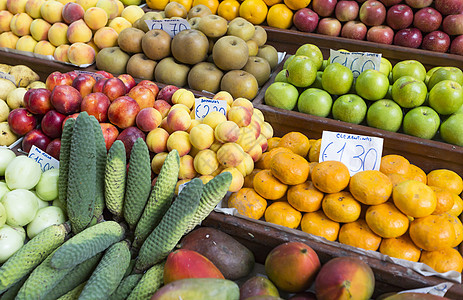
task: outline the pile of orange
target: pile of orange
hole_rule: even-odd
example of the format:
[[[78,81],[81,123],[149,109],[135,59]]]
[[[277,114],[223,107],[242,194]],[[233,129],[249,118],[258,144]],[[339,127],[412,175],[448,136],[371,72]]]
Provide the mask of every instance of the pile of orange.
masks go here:
[[[461,197],[463,189],[463,180],[457,173],[446,169],[434,170],[427,174],[401,155],[387,155],[382,157],[379,171],[373,170],[359,172],[351,177],[348,169],[343,163],[335,161],[318,162],[321,140],[309,140],[303,133],[291,132],[281,138],[275,137],[268,140],[268,150],[256,163],[254,172],[246,177],[243,189],[231,195],[228,205],[237,209],[240,214],[256,219],[263,219],[268,222],[296,229],[348,245],[374,251],[401,259],[425,263],[439,272],[453,270],[463,272],[463,258],[455,248],[463,241],[463,226],[459,218],[463,210],[463,201]]]

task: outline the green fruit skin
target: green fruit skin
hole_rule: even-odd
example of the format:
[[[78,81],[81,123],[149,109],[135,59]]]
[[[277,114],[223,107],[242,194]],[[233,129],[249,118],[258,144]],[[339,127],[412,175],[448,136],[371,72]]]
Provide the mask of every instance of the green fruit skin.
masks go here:
[[[411,76],[417,79],[418,80],[424,81],[426,77],[426,70],[424,66],[419,62],[415,60],[407,60],[399,62],[393,66],[392,72],[393,82],[394,82],[399,78],[403,76]]]
[[[313,88],[323,89],[322,83],[322,79],[323,71],[317,71],[317,75],[315,80],[310,87]]]
[[[403,76],[394,82],[392,89],[392,99],[402,107],[407,108],[411,108],[419,106],[423,104],[426,98],[427,90],[426,86],[423,82],[416,79],[410,76]]]
[[[389,131],[396,132],[398,131],[402,123],[403,118],[402,113],[400,106],[395,103],[394,101],[385,99],[387,100],[381,100],[377,101],[371,105],[367,112],[367,122],[368,126]],[[393,111],[393,115],[381,113],[380,115],[374,114],[372,108],[378,105],[378,106],[383,104],[386,102],[387,105],[396,107],[396,110]],[[391,120],[396,120],[392,123]],[[390,124],[386,123],[390,122]]]
[[[146,299],[147,300],[151,299],[151,297],[158,289],[163,283],[163,276],[165,261],[160,263],[153,266],[144,273],[142,277],[137,284],[130,293],[126,300],[142,300]]]
[[[364,99],[372,101],[383,99],[386,95],[388,91],[389,85],[389,81],[387,77],[382,73],[373,69],[369,69],[362,72],[357,78],[355,86],[357,94]]]
[[[435,135],[440,125],[440,119],[438,114],[431,108],[420,106],[422,107],[417,107],[413,109],[406,113],[403,120],[403,129],[404,133],[414,136],[427,139],[432,139]],[[426,120],[426,125],[422,125],[418,126],[412,116],[415,113],[420,113],[421,109],[426,109],[426,111],[429,116]]]
[[[318,70],[322,67],[323,63],[323,55],[321,51],[316,45],[310,44],[304,44],[297,49],[295,55],[303,55],[309,57],[312,61],[317,69]]]
[[[360,97],[356,95],[350,94],[346,94],[336,99],[333,105],[332,110],[333,117],[334,119],[355,124],[360,124],[364,119],[366,115],[367,110],[367,106],[364,100]],[[347,105],[344,101],[345,97],[357,97],[359,100],[351,107]],[[361,112],[358,114],[359,110]]]
[[[430,75],[428,85],[428,89],[430,90],[439,82],[445,80],[451,80],[455,81],[461,85],[463,85],[463,72],[459,68],[453,67],[441,67],[436,70]]]
[[[463,146],[463,114],[459,113],[460,114],[455,114],[451,115],[448,119],[443,122],[440,127],[440,133],[443,140],[449,143],[454,144],[459,146]]]
[[[352,71],[348,68],[338,63],[333,63],[327,66],[323,73],[322,78],[322,85],[324,90],[331,94],[336,95],[342,95],[348,93],[351,88],[353,81],[353,76]]]
[[[288,83],[279,82],[275,82],[270,85],[267,89],[264,96],[264,100],[267,105],[283,109],[289,110],[293,110],[296,105],[299,94],[297,88],[292,85]]]
[[[306,90],[299,96],[298,103],[298,110],[301,112],[322,117],[327,117],[330,113],[333,101],[330,95],[325,91],[319,89],[311,88]]]
[[[275,78],[274,82],[288,82],[286,76],[286,69],[284,69],[280,71]]]
[[[454,81],[450,80],[443,80],[435,85],[429,93],[429,106],[435,110],[440,114],[445,115],[449,115],[454,113],[459,110],[463,103],[463,90],[460,84]]]
[[[294,59],[288,64],[287,71],[287,81],[297,87],[307,87],[311,85],[316,79],[317,69],[315,65],[311,59],[307,57],[302,56],[300,60]]]
[[[184,279],[175,281],[168,284],[163,287],[156,292],[150,300],[183,299],[191,299],[214,300],[218,299],[229,300],[239,300],[239,288],[237,284],[232,281],[224,279],[202,278],[192,278],[188,279]]]

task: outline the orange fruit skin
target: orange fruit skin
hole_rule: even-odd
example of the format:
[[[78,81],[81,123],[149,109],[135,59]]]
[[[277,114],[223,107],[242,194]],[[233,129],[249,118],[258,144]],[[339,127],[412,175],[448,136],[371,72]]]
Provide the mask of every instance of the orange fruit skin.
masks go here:
[[[393,154],[389,155],[386,155],[381,158],[380,169],[381,172],[385,174],[396,173],[406,175],[409,171],[410,164],[408,160],[402,156]]]
[[[312,143],[311,144],[311,148],[310,146],[308,157],[310,162],[319,162],[319,158],[321,143],[321,139],[319,139]]]
[[[281,139],[282,138],[277,137],[273,137],[267,140],[268,146],[267,151],[269,151],[277,147],[278,147],[279,143]]]
[[[410,238],[408,234],[401,235],[403,236],[392,238],[384,238],[381,243],[379,250],[380,253],[391,256],[396,258],[403,259],[411,261],[418,262],[421,254],[421,250],[416,246]]]
[[[263,217],[265,210],[267,206],[267,201],[259,195],[251,188],[243,188],[236,192],[231,194],[228,200],[228,208],[236,208],[239,213],[250,218],[258,220]]]
[[[336,193],[326,194],[322,202],[322,208],[327,217],[336,222],[343,223],[347,223],[356,221],[359,217],[361,212],[361,204],[356,200],[353,197],[349,192],[343,191]]]
[[[286,134],[285,134],[279,141],[278,147],[282,147],[290,149],[293,152],[304,157],[307,156],[308,153],[311,146],[310,141],[305,135],[299,132],[290,132]]]
[[[280,225],[294,229],[298,227],[300,223],[302,218],[302,214],[291,206],[288,202],[284,201],[277,201],[268,206],[266,210],[264,215],[265,217],[265,221],[271,223]]]
[[[254,169],[249,175],[245,176],[244,180],[244,184],[243,187],[249,188],[253,188],[253,182],[254,176],[262,169]]]
[[[448,211],[447,212],[455,216],[460,216],[463,211],[463,199],[459,196],[456,194],[451,193],[454,199],[454,204],[450,210]]]
[[[311,178],[316,188],[325,193],[335,193],[341,191],[347,187],[350,180],[350,176],[348,168],[342,163],[337,161],[325,161],[316,165],[313,171],[312,170]]]
[[[260,195],[266,199],[271,200],[276,200],[280,199],[285,196],[288,186],[277,179],[272,174],[270,170],[262,170],[256,174],[253,180],[253,185],[256,192]]]
[[[309,164],[302,156],[292,153],[280,152],[282,153],[278,153],[271,158],[270,164],[270,168],[273,175],[285,184],[290,185],[296,185],[304,182],[308,179],[310,169]]]
[[[192,6],[193,7],[197,5],[202,4],[206,6],[211,10],[212,14],[216,14],[219,5],[219,1],[217,0],[194,0]]]
[[[413,242],[420,248],[427,251],[436,251],[451,247],[455,240],[455,230],[453,226],[444,215],[430,215],[425,217],[416,219],[411,222],[409,230],[410,236]]]
[[[354,222],[348,223],[341,226],[338,239],[340,243],[341,243],[355,247],[362,248],[362,249],[375,251],[379,248],[382,238],[374,233],[368,226],[365,220],[360,219]]]
[[[299,9],[307,7],[310,4],[311,0],[284,0],[284,2],[290,9],[295,10],[299,10]]]
[[[319,211],[305,213],[301,221],[301,228],[304,232],[318,236],[323,237],[330,241],[336,241],[339,233],[340,224],[331,220],[324,214],[322,210],[317,210]]]
[[[428,185],[436,186],[449,189],[452,192],[458,195],[462,193],[463,189],[463,179],[456,173],[450,170],[444,169],[437,169],[439,170],[434,170],[427,174],[427,181]]]
[[[375,170],[365,170],[357,173],[351,177],[349,185],[349,189],[355,199],[364,204],[371,205],[377,205],[386,202],[392,194],[392,184],[390,180],[387,176],[380,172]]]
[[[217,14],[222,17],[228,21],[230,21],[238,17],[239,15],[239,10],[240,4],[238,1],[234,0],[225,0],[220,3],[218,7]]]
[[[302,212],[314,212],[320,209],[324,194],[315,188],[311,180],[303,183],[296,185],[290,187],[287,192],[287,200],[293,207]]]
[[[245,0],[240,6],[239,13],[240,17],[241,17],[245,19],[255,25],[258,25],[264,22],[266,18],[268,12],[268,8],[264,1],[260,0]]]
[[[425,184],[427,184],[427,176],[425,172],[420,168],[417,166],[413,164],[410,164],[409,166],[409,170],[407,174],[407,178],[415,180],[420,181]]]
[[[455,199],[450,191],[444,188],[433,186],[429,186],[434,192],[436,196],[437,201],[436,208],[432,214],[440,214],[449,211],[453,206],[455,202]]]
[[[463,225],[459,218],[448,213],[443,213],[444,216],[448,218],[446,219],[451,223],[455,230],[455,240],[452,244],[451,247],[456,247],[461,244],[461,243],[463,240]]]
[[[397,173],[391,173],[386,175],[389,179],[391,182],[393,187],[396,187],[398,184],[408,180],[410,180],[410,178],[405,175]],[[382,174],[384,174],[383,172]]]
[[[370,206],[366,213],[365,219],[371,230],[381,237],[386,238],[393,238],[398,237],[406,233],[409,226],[409,221],[406,215],[402,213],[395,207],[393,203],[387,202],[382,204]]]
[[[456,271],[460,273],[463,271],[463,259],[460,253],[456,249],[452,248],[445,248],[445,249],[434,251],[422,251],[421,257],[419,261],[426,264],[432,268],[436,271],[442,273],[449,271]]]
[[[288,8],[285,4],[277,4],[270,7],[270,8],[267,15],[267,22],[269,26],[277,28],[285,29],[289,29],[292,25],[293,14],[292,10]]]
[[[394,203],[398,209],[407,215],[416,218],[424,217],[430,215],[436,209],[437,203],[437,198],[433,190],[428,186],[416,180],[408,180],[397,185],[393,190],[392,196]]]

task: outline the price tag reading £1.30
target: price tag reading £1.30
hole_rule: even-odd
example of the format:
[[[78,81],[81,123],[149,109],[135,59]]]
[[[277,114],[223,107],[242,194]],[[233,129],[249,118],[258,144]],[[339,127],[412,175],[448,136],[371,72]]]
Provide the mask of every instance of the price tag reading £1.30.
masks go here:
[[[331,160],[339,161],[345,164],[348,168],[351,176],[358,172],[366,170],[379,170],[382,155],[383,139],[381,138],[329,131],[323,131],[319,159],[320,162]]]
[[[42,172],[44,172],[51,169],[59,169],[59,161],[57,160],[53,157],[42,150],[33,145],[30,150],[28,156],[30,158],[34,159],[40,166],[42,170]]]
[[[150,30],[157,29],[163,30],[165,31],[173,38],[175,35],[184,30],[191,29],[191,27],[187,20],[183,19],[164,19],[162,20],[145,20],[145,21],[147,25]]]
[[[381,61],[381,54],[364,52],[349,52],[337,51],[330,48],[330,63],[339,63],[344,66],[348,67],[352,72],[355,79],[365,70],[370,69],[379,70]]]
[[[202,120],[205,116],[211,112],[216,111],[218,111],[222,113],[226,116],[227,101],[225,100],[219,100],[203,98],[198,98],[196,99],[195,100],[195,119],[200,120]]]

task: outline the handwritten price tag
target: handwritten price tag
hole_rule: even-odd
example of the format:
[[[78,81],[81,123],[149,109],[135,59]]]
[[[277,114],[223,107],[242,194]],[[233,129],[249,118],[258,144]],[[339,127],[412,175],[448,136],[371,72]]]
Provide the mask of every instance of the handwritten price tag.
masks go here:
[[[12,82],[16,85],[15,77],[12,75],[4,72],[0,72],[0,78],[5,79],[6,79]]]
[[[334,63],[336,62],[342,65],[348,67],[352,72],[355,79],[365,70],[370,69],[379,70],[381,61],[381,54],[364,52],[344,52],[330,49],[330,63]]]
[[[202,120],[208,114],[213,111],[218,111],[222,113],[226,116],[226,112],[227,104],[226,100],[217,100],[202,98],[197,98],[195,101],[195,119]]]
[[[42,172],[44,172],[51,169],[59,169],[59,161],[54,158],[42,150],[36,147],[37,146],[32,146],[28,156],[29,157],[35,160],[41,166]]]
[[[147,25],[150,30],[157,29],[163,30],[165,31],[173,38],[175,35],[184,30],[191,29],[191,27],[189,23],[184,19],[164,19],[162,20],[145,20],[145,21]]]
[[[358,172],[366,170],[379,170],[382,153],[383,143],[383,139],[381,138],[329,131],[323,131],[319,160],[321,162],[331,160],[339,161],[345,164],[348,168],[351,176]]]
[[[79,70],[75,70],[75,71],[78,75],[83,74],[87,74],[91,76],[96,80],[98,81],[99,79],[104,78],[104,76],[100,74],[88,71]]]

